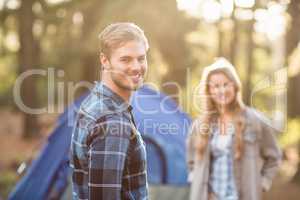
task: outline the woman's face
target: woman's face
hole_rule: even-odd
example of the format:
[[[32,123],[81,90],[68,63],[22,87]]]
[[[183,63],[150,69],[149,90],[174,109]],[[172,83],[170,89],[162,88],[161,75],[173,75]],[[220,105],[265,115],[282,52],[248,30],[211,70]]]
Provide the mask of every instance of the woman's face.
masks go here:
[[[218,106],[225,107],[230,105],[234,100],[236,96],[236,91],[235,87],[234,82],[229,79],[225,74],[221,72],[217,72],[210,75],[208,81],[208,88],[209,94],[213,102]]]

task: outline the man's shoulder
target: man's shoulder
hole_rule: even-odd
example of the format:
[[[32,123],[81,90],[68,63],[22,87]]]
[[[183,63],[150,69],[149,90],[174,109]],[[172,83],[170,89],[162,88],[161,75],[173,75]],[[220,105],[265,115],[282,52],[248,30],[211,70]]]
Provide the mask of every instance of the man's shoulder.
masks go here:
[[[91,119],[92,121],[96,121],[106,116],[116,115],[117,116],[120,111],[117,110],[112,99],[103,95],[99,95],[94,93],[95,92],[91,92],[84,100],[81,105],[79,109],[79,113],[85,117]]]
[[[79,115],[78,119],[80,122],[80,124],[85,124],[88,129],[93,129],[96,127],[103,127],[116,129],[118,129],[114,127],[122,127],[122,128],[130,126],[130,122],[128,114],[125,114],[125,110],[119,109],[114,103],[112,99],[103,95],[99,96],[93,92],[89,95],[88,95],[81,105],[77,115]]]
[[[92,94],[88,95],[81,105],[79,110],[77,114],[77,127],[75,136],[73,140],[82,145],[76,145],[81,148],[81,146],[87,146],[98,136],[101,140],[105,137],[110,136],[114,138],[117,136],[121,139],[122,138],[130,138],[131,128],[130,121],[125,117],[124,117],[123,113],[111,108],[110,102],[106,102],[106,101],[91,93]],[[112,101],[108,99],[107,101]]]

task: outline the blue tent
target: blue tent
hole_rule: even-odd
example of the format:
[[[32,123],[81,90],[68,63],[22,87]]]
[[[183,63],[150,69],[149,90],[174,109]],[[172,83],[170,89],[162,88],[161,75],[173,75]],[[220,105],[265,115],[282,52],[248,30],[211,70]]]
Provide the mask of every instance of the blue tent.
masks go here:
[[[188,115],[179,109],[175,102],[169,97],[148,87],[144,86],[133,95],[132,100],[133,112],[138,129],[141,133],[146,144],[148,180],[150,184],[187,185],[187,169],[185,163],[185,139],[187,135],[187,131],[191,121]],[[49,194],[54,190],[58,193],[62,193],[67,185],[69,173],[68,156],[72,130],[72,122],[75,118],[76,112],[86,95],[78,99],[70,106],[65,111],[59,118],[55,129],[48,139],[47,143],[43,148],[39,156],[32,164],[25,175],[16,186],[9,196],[9,200],[36,200],[47,199]]]

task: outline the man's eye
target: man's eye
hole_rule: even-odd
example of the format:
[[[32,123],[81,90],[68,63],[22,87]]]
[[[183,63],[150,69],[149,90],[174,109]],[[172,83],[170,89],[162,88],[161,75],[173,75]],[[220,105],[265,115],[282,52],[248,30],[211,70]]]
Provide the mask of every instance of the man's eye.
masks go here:
[[[144,62],[145,61],[145,57],[141,57],[139,58],[138,59],[139,62]]]
[[[122,58],[121,61],[122,62],[128,63],[130,60],[127,58]]]

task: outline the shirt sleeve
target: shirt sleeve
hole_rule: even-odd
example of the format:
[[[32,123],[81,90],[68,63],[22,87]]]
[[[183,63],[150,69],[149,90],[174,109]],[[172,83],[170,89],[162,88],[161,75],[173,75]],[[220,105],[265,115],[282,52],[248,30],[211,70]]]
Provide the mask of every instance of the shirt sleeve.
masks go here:
[[[262,184],[264,191],[268,191],[271,187],[272,183],[272,181],[278,170],[279,166],[281,162],[282,153],[276,140],[275,133],[276,135],[276,130],[269,126],[269,125],[262,123],[262,131],[261,150],[261,154],[264,160],[263,166],[262,169]]]
[[[189,172],[193,171],[194,165],[194,160],[196,152],[195,145],[195,139],[197,138],[197,134],[200,134],[201,129],[202,121],[201,119],[197,118],[192,123],[189,128],[188,135],[186,141],[186,159]]]
[[[131,131],[130,124],[123,122],[120,120],[109,120],[103,124],[98,124],[95,126],[101,126],[95,129],[100,133],[92,140],[90,145],[89,154],[89,164],[88,191],[90,200],[102,199],[107,200],[117,200],[121,199],[121,195],[122,177],[124,169],[126,157],[129,146],[129,142]]]
[[[186,159],[189,172],[190,171],[194,170],[193,169],[194,161],[194,156],[195,150],[194,148],[192,130],[190,130],[186,140]],[[192,128],[193,127],[189,128],[192,129]]]

